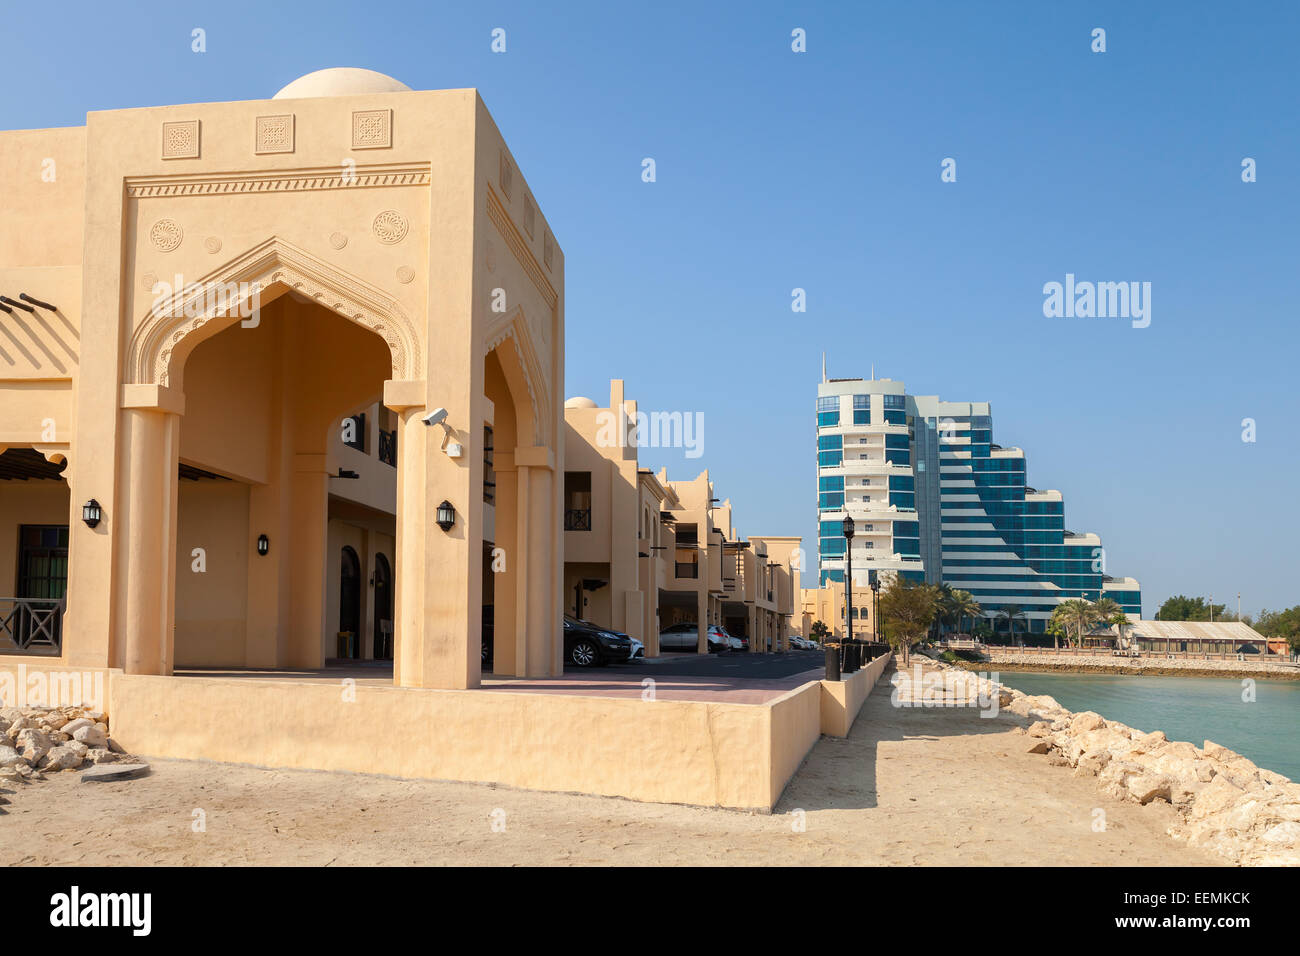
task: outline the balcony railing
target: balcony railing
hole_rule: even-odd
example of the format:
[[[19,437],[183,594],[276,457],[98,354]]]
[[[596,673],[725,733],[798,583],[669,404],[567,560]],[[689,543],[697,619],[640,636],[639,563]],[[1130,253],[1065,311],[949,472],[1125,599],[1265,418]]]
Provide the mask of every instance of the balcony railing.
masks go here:
[[[675,574],[677,578],[685,578],[694,579],[698,578],[698,564],[686,562],[675,562]]]
[[[61,650],[61,629],[63,606],[63,599],[0,598],[0,654],[23,654],[58,655]]]
[[[565,513],[565,522],[564,527],[566,531],[591,531],[591,509],[567,509]]]

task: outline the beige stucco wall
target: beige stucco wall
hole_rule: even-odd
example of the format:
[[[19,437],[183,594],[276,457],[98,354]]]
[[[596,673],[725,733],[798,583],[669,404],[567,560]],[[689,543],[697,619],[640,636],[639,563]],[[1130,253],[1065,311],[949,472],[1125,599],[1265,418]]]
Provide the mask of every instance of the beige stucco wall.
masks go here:
[[[175,678],[113,674],[111,688],[114,737],[129,751],[147,756],[199,758],[268,766],[385,773],[404,777],[492,782],[532,789],[585,792],[648,801],[769,810],[817,737],[820,688],[812,682],[767,705],[748,705],[493,692],[443,691],[365,685],[355,687],[356,702],[346,702],[344,685],[212,678]],[[420,727],[422,733],[404,736],[402,747],[391,746],[392,727]]]
[[[843,737],[847,736],[862,706],[893,657],[887,654],[876,658],[867,665],[838,681],[820,681],[820,724],[822,733],[832,736]]]
[[[248,581],[250,573],[250,546],[248,520],[249,486],[236,481],[181,481],[178,497],[178,512],[175,641],[176,666],[212,665],[219,666],[244,666],[247,662],[245,656]],[[195,549],[202,549],[202,564],[194,553]]]

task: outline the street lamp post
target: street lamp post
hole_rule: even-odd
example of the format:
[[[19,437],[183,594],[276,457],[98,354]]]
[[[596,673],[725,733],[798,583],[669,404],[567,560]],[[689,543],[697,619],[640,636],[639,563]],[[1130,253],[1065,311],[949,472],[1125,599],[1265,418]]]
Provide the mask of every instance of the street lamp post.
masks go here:
[[[872,593],[873,611],[872,615],[873,633],[873,643],[878,644],[880,640],[879,631],[879,596],[880,584],[876,572],[872,570],[871,575],[870,586]]]
[[[843,534],[846,540],[846,580],[845,584],[846,604],[846,636],[844,660],[845,664],[844,668],[845,672],[852,673],[857,669],[857,663],[852,629],[853,607],[852,545],[855,529],[853,519],[846,513],[843,523]]]

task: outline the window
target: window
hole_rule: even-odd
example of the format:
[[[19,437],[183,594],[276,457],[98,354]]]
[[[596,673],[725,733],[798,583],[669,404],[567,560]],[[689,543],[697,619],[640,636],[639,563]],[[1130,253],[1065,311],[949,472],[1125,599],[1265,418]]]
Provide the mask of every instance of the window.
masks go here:
[[[571,472],[565,471],[565,531],[591,531],[591,472]]]
[[[827,412],[831,411],[838,412],[839,408],[839,400],[838,396],[825,396],[817,398],[817,412]]]

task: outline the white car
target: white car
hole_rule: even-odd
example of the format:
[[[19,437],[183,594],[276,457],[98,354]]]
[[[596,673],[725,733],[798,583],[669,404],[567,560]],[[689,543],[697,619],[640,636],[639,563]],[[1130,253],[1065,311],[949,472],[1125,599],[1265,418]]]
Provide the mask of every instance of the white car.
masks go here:
[[[698,631],[696,622],[683,622],[666,627],[659,635],[661,651],[695,651],[698,643]],[[708,648],[710,653],[728,649],[732,644],[719,626],[709,626],[708,631]]]

